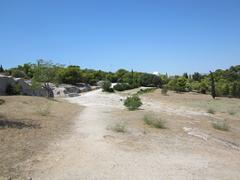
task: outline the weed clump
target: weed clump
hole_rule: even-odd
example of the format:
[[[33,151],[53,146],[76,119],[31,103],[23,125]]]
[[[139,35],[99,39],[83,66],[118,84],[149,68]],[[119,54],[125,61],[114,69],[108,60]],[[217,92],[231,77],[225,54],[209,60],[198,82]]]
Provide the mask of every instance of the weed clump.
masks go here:
[[[0,105],[4,104],[5,102],[5,100],[1,99],[0,100]]]
[[[228,114],[233,115],[237,114],[235,113],[237,112],[233,110],[229,110],[228,113]]]
[[[207,113],[211,114],[215,114],[217,112],[215,110],[210,108],[210,109],[207,110]]]
[[[50,114],[50,105],[49,104],[45,107],[39,108],[37,111],[37,113],[41,115],[42,116],[49,116]]]
[[[161,89],[161,94],[163,95],[167,95],[168,89],[166,86],[162,86],[164,87]]]
[[[161,118],[157,118],[147,115],[144,116],[144,121],[147,125],[157,128],[162,129],[166,129],[166,125],[165,127],[166,121],[162,120]]]
[[[127,131],[126,126],[125,124],[118,123],[116,124],[112,127],[112,130],[115,132],[121,133],[125,133]]]
[[[150,93],[156,90],[156,88],[148,88],[146,89],[140,89],[137,93],[137,95],[142,95],[143,94]]]
[[[221,122],[217,121],[219,122],[213,122],[212,124],[213,128],[217,129],[218,130],[225,131],[229,131],[230,128],[226,121]]]

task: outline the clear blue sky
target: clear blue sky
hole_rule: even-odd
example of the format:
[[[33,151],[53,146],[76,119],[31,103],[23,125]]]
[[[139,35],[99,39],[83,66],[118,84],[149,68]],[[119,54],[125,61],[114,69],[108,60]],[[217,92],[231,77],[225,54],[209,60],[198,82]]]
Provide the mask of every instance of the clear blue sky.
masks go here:
[[[171,74],[180,74],[184,72],[206,72],[220,68],[227,68],[232,65],[240,64],[240,0],[83,0],[0,0],[0,63],[7,67],[11,67],[28,62],[33,62],[37,59],[42,58],[66,65],[73,64],[79,65],[83,68],[90,68],[114,71],[120,68],[131,69],[148,72],[158,71],[163,73],[167,72]]]

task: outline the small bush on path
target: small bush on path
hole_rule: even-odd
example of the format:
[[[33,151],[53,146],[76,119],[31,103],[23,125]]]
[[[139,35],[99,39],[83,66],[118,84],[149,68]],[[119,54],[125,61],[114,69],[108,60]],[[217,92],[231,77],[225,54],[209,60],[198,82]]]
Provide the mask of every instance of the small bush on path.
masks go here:
[[[132,95],[134,96],[127,97],[127,98],[124,102],[124,106],[126,106],[129,110],[134,111],[132,110],[137,110],[142,104],[141,99],[136,95]]]

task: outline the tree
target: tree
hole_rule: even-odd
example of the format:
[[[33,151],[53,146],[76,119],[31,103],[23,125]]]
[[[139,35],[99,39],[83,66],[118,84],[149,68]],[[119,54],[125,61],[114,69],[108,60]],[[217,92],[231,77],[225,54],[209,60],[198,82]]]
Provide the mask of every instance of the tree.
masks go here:
[[[57,80],[57,76],[56,78],[57,71],[59,67],[56,65],[55,65],[50,61],[45,61],[41,59],[37,61],[37,65],[35,69],[34,68],[33,81],[40,84],[47,92],[47,97],[53,97],[54,95],[50,86],[51,81],[52,82],[56,82]]]
[[[184,73],[183,76],[184,78],[188,79],[189,77],[187,73]]]
[[[0,68],[0,72],[4,72],[4,70],[1,64]]]
[[[214,77],[212,72],[210,71],[211,87],[211,94],[213,98],[214,100],[216,96],[215,87],[215,82]]]
[[[125,74],[130,73],[126,70],[124,69],[120,69],[115,73],[118,79],[118,82],[123,82],[123,78]]]
[[[236,81],[232,83],[234,84],[231,85],[230,91],[230,95],[233,97],[237,97],[240,98],[240,83]]]
[[[185,92],[186,90],[186,79],[184,77],[180,77],[177,79],[176,88],[175,86],[175,91],[180,92]]]
[[[199,81],[200,82],[202,78],[202,75],[200,73],[196,72],[192,75],[192,79],[195,81]]]
[[[80,70],[80,67],[78,66],[69,66],[66,68],[61,68],[58,72],[58,81],[61,83],[63,83],[75,85],[75,84],[80,82],[82,78],[82,74]]]

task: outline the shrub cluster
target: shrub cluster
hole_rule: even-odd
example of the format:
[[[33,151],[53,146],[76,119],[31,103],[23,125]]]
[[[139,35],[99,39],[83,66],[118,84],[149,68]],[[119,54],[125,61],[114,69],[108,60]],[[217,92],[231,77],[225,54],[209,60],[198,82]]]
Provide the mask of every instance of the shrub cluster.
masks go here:
[[[213,128],[217,129],[218,130],[225,131],[229,131],[230,128],[226,121],[222,121],[224,122],[213,122],[212,124]]]
[[[221,69],[217,70],[211,74],[201,74],[197,72],[189,75],[185,73],[181,76],[156,75],[148,73],[140,72],[128,71],[124,69],[120,69],[115,72],[106,72],[99,70],[86,69],[82,69],[78,66],[73,65],[66,67],[58,64],[54,64],[48,61],[38,60],[35,64],[29,63],[21,65],[17,67],[6,70],[4,70],[4,73],[17,77],[20,77],[30,79],[34,79],[39,82],[44,83],[54,82],[59,83],[75,84],[80,82],[95,85],[100,81],[104,80],[108,80],[113,83],[118,83],[114,88],[115,90],[120,91],[131,89],[142,86],[149,87],[160,87],[164,86],[171,90],[178,92],[187,92],[192,91],[205,94],[212,94],[213,90],[211,82],[214,80],[214,89],[216,92],[216,96],[235,97],[240,98],[240,65],[230,67],[229,69],[223,70]],[[114,90],[108,89],[109,92]]]
[[[140,89],[137,93],[137,95],[140,95],[152,92],[156,90],[156,88],[149,88],[145,89]]]
[[[21,86],[19,84],[15,84],[13,85],[9,84],[6,88],[6,94],[9,95],[20,95],[21,93]]]
[[[134,96],[127,97],[127,98],[124,102],[124,104],[128,109],[132,111],[133,110],[135,110],[139,108],[142,104],[141,99],[136,95],[132,95]]]
[[[139,86],[139,84],[135,83],[131,84],[127,83],[117,83],[113,88],[115,89],[113,90],[119,91],[123,91],[132,89],[140,87]]]
[[[102,88],[104,92],[114,92],[113,88],[111,88],[111,82],[107,80],[105,81],[103,81],[101,85],[101,89]]]

